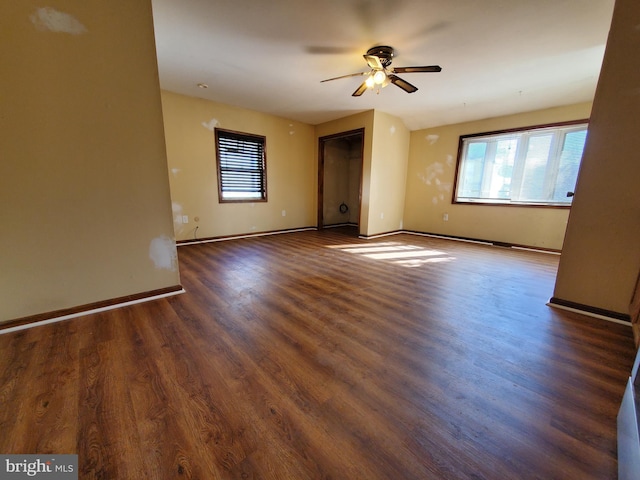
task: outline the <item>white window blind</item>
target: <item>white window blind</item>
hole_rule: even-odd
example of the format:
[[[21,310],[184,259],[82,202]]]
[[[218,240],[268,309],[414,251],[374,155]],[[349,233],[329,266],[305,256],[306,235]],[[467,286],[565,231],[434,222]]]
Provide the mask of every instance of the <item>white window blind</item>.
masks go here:
[[[563,206],[570,206],[587,134],[587,123],[535,128],[513,131],[463,136],[460,139],[457,180],[454,201],[460,203],[511,204]]]

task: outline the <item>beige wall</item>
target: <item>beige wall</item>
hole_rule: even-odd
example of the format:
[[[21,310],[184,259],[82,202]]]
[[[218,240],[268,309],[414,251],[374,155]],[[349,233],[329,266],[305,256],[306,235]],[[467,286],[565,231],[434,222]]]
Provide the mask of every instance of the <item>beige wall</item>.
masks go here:
[[[159,89],[150,1],[98,0],[90,2],[56,1],[54,11],[33,0],[5,2],[0,19],[0,42],[2,106],[0,112],[0,216],[3,226],[0,242],[0,322],[178,285],[179,277],[175,257]]]
[[[403,122],[399,118],[376,110],[374,118],[370,183],[369,212],[368,228],[365,232],[368,236],[401,230],[403,226],[403,217],[405,202],[405,191],[410,134]]]
[[[314,156],[314,131],[312,126],[273,116],[201,99],[166,92],[162,92],[165,131],[174,219],[175,236],[179,240],[206,238],[307,227],[316,225],[317,161]],[[268,202],[219,204],[218,197],[214,127],[266,136]],[[186,214],[189,224],[181,222]]]
[[[369,236],[403,229],[504,242],[553,249],[561,250],[569,209],[452,205],[451,200],[459,135],[588,118],[592,103],[586,103],[412,132],[408,131],[400,119],[380,111],[367,111],[313,127],[301,124],[300,129],[315,129],[313,162],[307,164],[306,181],[291,183],[311,185],[303,192],[298,192],[307,208],[307,222],[283,226],[279,214],[284,207],[273,208],[268,216],[255,213],[260,204],[237,205],[232,216],[215,215],[210,218],[213,223],[223,221],[224,225],[204,230],[201,208],[190,205],[218,205],[216,179],[210,127],[214,124],[236,130],[258,133],[261,127],[252,129],[251,125],[261,125],[288,121],[253,112],[167,92],[163,92],[166,131],[177,239],[191,239],[198,225],[198,237],[230,235],[316,225],[317,207],[317,138],[363,128],[364,136],[360,233]],[[271,195],[271,160],[268,160],[270,199]],[[180,222],[181,215],[188,215],[190,223],[186,225]],[[335,223],[333,216],[326,215],[326,224]],[[182,167],[189,163],[197,167],[187,171]],[[449,222],[442,221],[444,212],[448,214]],[[254,225],[258,218],[263,222],[259,228]],[[222,126],[224,116],[230,119]]]
[[[416,131],[411,134],[404,217],[404,228],[410,230],[470,238],[490,240],[549,249],[562,249],[569,209],[486,206],[452,204],[452,198],[459,138],[462,135],[588,118],[590,114],[591,103],[585,103],[501,117]],[[448,214],[448,221],[443,220],[444,213]]]
[[[617,0],[601,73],[594,101],[590,127],[559,268],[554,296],[559,299],[620,313],[627,313],[640,267],[640,69],[637,64],[640,50],[640,3],[636,0]]]

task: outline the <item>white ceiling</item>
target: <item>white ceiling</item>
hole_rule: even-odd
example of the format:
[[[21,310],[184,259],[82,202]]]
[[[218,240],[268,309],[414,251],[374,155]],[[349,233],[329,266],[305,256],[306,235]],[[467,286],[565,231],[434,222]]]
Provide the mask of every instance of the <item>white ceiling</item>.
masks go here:
[[[593,100],[615,0],[152,0],[161,88],[171,91],[263,112],[314,125],[372,108],[401,117],[411,130]],[[320,84],[323,79],[368,70],[362,55],[374,45],[389,45],[395,48],[393,67],[440,64],[442,73],[411,73],[399,75],[420,89],[410,95],[392,84],[378,94],[369,90],[360,97],[351,96],[364,77],[353,77]],[[198,88],[197,83],[208,84],[208,89]]]

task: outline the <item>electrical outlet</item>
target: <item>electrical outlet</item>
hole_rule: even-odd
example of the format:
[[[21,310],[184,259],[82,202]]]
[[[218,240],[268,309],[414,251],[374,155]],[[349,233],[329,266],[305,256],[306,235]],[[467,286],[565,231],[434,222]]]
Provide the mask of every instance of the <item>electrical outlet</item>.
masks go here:
[[[188,215],[182,215],[182,223],[184,224],[188,224],[189,222]]]
[[[284,218],[286,215],[286,210],[282,210],[282,211],[281,213]]]
[[[444,213],[443,216],[443,221],[448,221],[449,219],[448,213]]]

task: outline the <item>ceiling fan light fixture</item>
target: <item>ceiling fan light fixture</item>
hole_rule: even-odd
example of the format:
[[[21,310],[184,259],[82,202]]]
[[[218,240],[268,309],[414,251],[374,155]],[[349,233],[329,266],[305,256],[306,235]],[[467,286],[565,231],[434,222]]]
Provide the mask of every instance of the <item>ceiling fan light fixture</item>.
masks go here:
[[[375,80],[374,75],[369,75],[365,81],[367,88],[373,88],[375,85]]]
[[[384,70],[377,70],[373,75],[373,82],[378,85],[382,85],[387,79],[387,76]]]
[[[331,78],[320,81],[323,82],[358,76],[359,77],[366,76],[365,81],[353,92],[352,96],[357,97],[361,96],[367,89],[371,90],[376,88],[378,94],[382,88],[390,84],[393,84],[408,93],[412,93],[417,92],[418,88],[397,75],[399,73],[418,73],[439,72],[443,69],[439,65],[419,66],[397,67],[391,67],[392,59],[394,55],[393,48],[388,46],[377,46],[369,49],[365,55],[363,56],[370,70]]]

